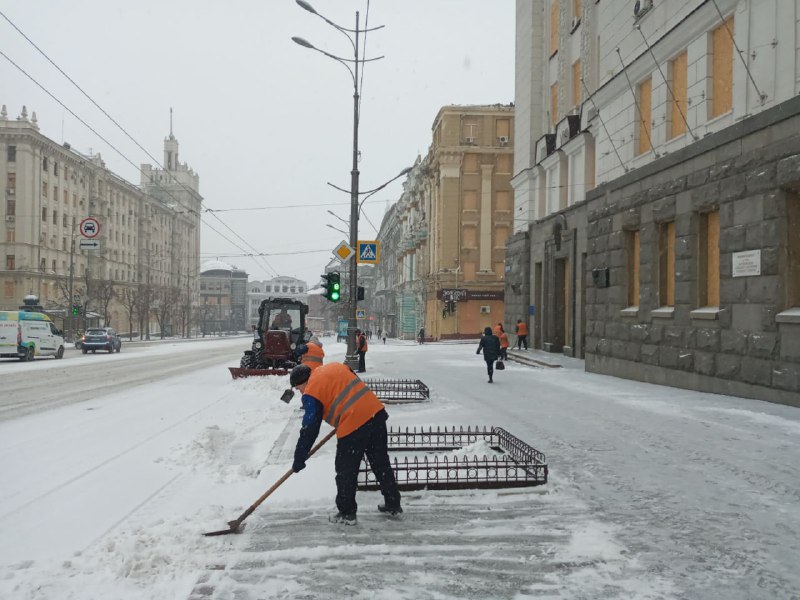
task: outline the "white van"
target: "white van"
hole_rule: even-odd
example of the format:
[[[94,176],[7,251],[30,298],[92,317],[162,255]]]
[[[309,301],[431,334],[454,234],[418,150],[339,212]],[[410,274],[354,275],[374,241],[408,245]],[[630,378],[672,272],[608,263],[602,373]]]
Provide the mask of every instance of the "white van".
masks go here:
[[[11,311],[0,311],[0,358],[19,358],[25,361],[32,361],[35,356],[53,356],[57,359],[62,359],[64,352],[64,340],[61,332],[55,326],[48,315],[43,313],[15,310]]]

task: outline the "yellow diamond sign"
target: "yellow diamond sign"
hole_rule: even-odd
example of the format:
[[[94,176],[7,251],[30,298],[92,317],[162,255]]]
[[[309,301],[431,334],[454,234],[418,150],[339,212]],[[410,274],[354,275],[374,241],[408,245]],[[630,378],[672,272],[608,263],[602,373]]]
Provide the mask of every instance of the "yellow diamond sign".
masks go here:
[[[333,254],[342,261],[346,261],[354,255],[354,249],[349,245],[343,241],[334,249]]]

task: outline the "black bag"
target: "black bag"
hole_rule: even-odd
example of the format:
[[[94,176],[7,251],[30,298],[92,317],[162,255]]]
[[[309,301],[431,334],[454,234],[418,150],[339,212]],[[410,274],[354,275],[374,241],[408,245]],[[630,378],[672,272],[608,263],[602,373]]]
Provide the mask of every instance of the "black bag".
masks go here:
[[[505,368],[504,363],[502,360],[498,360],[496,364],[495,369],[499,371],[500,370],[504,370]]]

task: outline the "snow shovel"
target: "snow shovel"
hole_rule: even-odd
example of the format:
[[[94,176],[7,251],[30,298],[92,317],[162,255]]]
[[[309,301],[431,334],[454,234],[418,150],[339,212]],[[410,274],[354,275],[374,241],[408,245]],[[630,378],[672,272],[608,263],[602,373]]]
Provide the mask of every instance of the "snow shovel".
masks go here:
[[[254,512],[256,508],[293,474],[293,470],[290,469],[247,509],[236,519],[228,522],[228,528],[226,529],[204,533],[203,536],[217,536],[235,533],[242,533],[244,528],[242,524],[247,517]],[[325,437],[312,448],[308,455],[308,459],[321,447],[335,435],[335,429],[328,433]]]

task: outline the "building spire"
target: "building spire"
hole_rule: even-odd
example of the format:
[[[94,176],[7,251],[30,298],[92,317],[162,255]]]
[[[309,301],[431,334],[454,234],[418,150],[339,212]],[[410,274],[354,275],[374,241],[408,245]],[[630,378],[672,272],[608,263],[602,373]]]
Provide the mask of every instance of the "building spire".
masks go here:
[[[170,108],[170,139],[174,139],[173,130],[173,110],[171,106]]]

